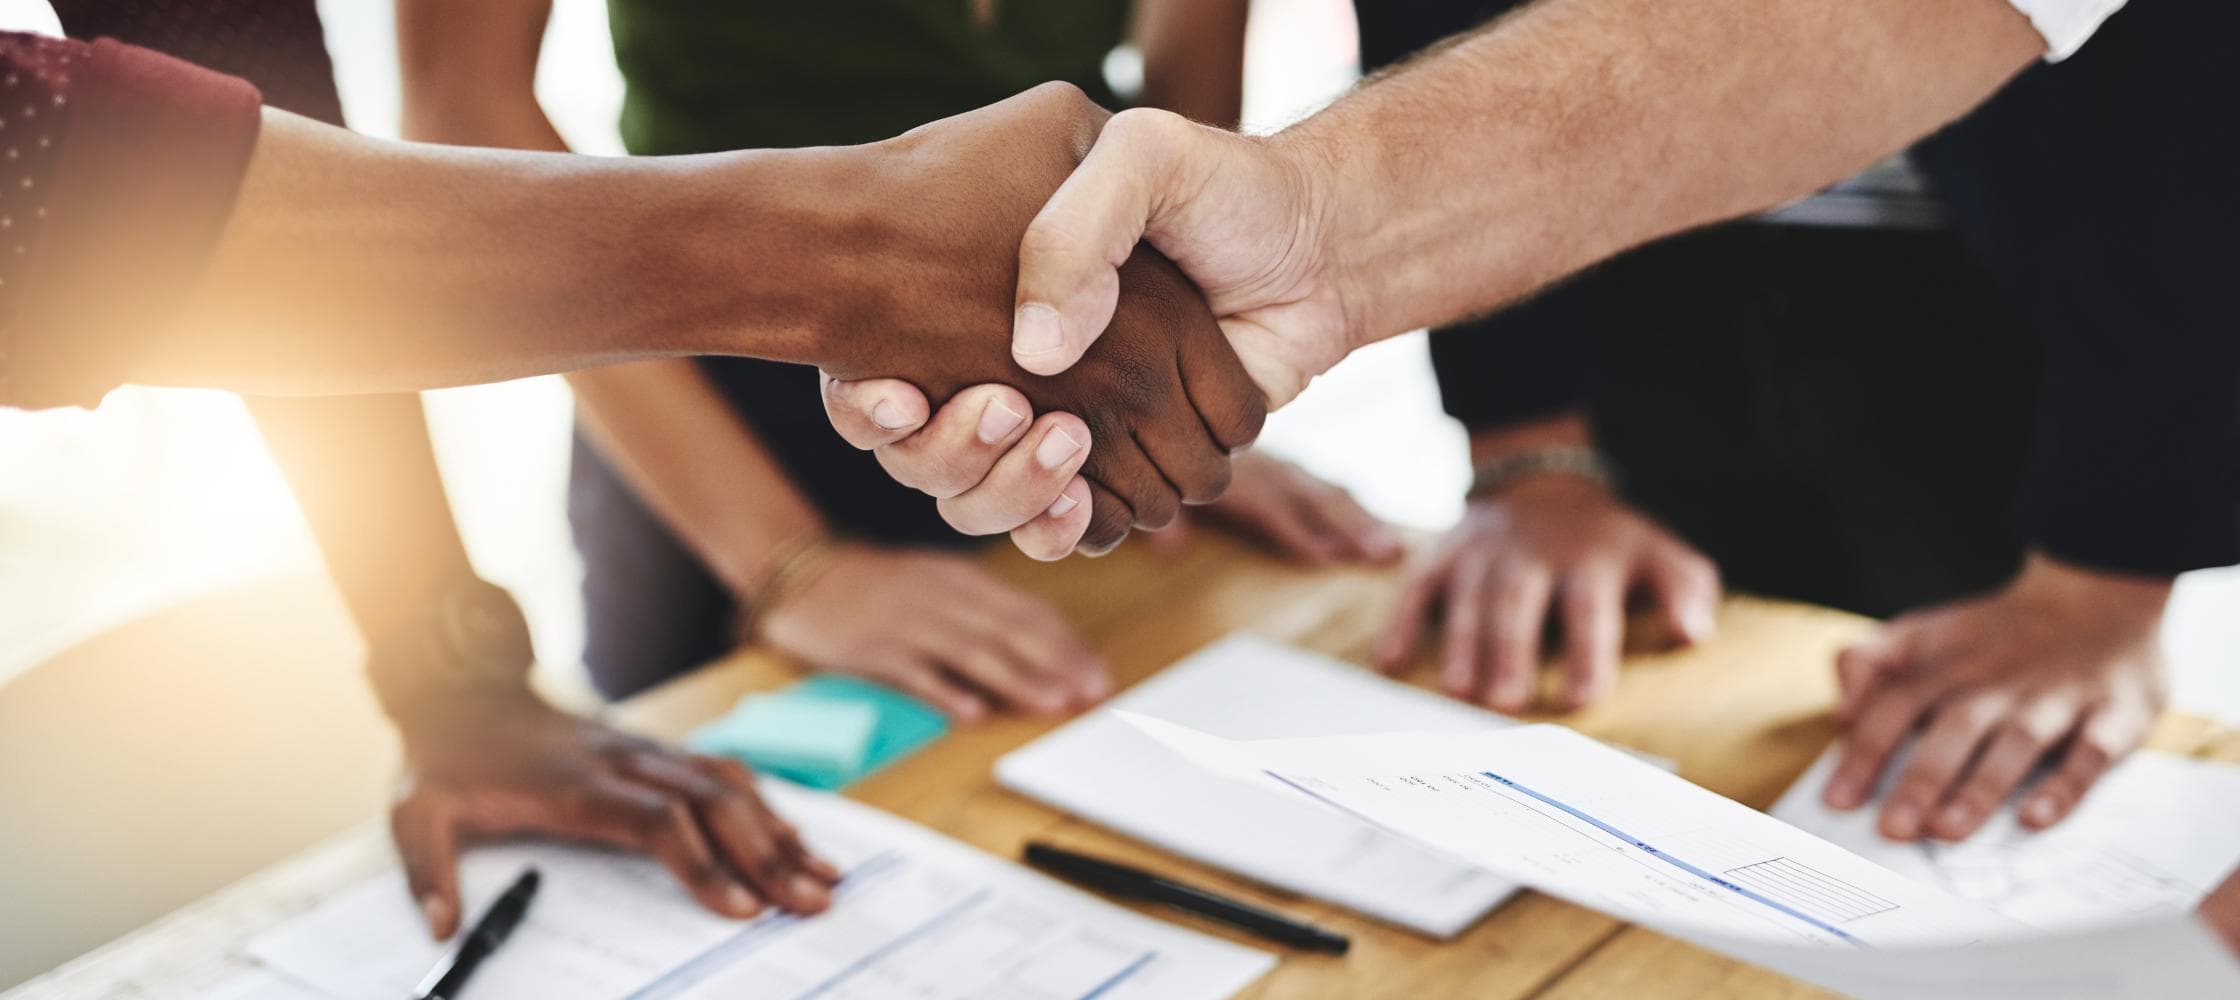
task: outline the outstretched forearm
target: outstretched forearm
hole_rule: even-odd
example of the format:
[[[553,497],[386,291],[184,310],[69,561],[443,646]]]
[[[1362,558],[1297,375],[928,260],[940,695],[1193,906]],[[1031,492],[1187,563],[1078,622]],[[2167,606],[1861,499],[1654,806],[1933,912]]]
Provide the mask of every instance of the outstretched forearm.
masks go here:
[[[133,374],[137,381],[205,385],[281,394],[385,391],[494,380],[644,358],[688,354],[738,354],[814,363],[819,335],[837,326],[829,312],[847,299],[846,227],[861,213],[862,148],[757,152],[630,160],[458,148],[372,140],[270,109],[233,212],[204,271],[161,338]]]
[[[1351,329],[1361,343],[1494,308],[1628,247],[1687,228],[1772,206],[1834,182],[1967,112],[2044,51],[2043,38],[2004,0],[1729,0],[1713,5],[1647,0],[1543,0],[1400,68],[1270,141],[1326,177],[1316,226],[1337,260]]]

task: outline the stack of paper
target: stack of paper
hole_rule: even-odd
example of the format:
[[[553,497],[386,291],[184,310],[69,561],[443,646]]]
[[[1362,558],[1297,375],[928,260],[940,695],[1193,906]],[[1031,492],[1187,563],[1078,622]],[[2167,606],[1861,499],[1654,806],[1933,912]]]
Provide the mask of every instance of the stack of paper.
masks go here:
[[[2136,752],[2109,770],[2069,816],[2049,829],[2032,833],[2021,826],[2011,808],[2003,810],[1966,841],[1894,843],[1876,833],[1874,808],[1837,812],[1821,804],[1821,792],[1837,761],[1833,749],[1791,787],[1772,815],[1909,877],[1981,903],[2016,921],[2049,930],[2099,926],[2189,911],[2240,862],[2240,767],[2149,751]],[[1902,764],[1886,769],[1886,780],[1900,772]]]
[[[1532,726],[1469,734],[1393,734],[1244,742],[1223,739],[1155,719],[1125,717],[1184,756],[1229,776],[1282,786],[1523,884],[1810,982],[1862,997],[1985,996],[1989,997],[2240,996],[2240,967],[2198,924],[2180,917],[2090,933],[2083,938],[2048,938],[1983,906],[1902,876],[1805,832],[1559,726]]]
[[[771,805],[798,825],[814,849],[847,871],[833,910],[809,920],[775,913],[740,923],[701,910],[658,865],[642,858],[550,845],[517,845],[478,851],[464,865],[463,884],[470,913],[479,912],[524,866],[539,866],[545,883],[518,932],[475,976],[474,996],[552,999],[624,997],[913,998],[936,1000],[1000,997],[1034,1000],[1228,997],[1269,970],[1273,957],[1120,908],[866,806],[765,781]],[[363,884],[251,942],[250,953],[282,978],[336,1000],[393,1000],[408,993],[442,951],[429,941],[399,875]],[[243,982],[245,998],[274,996],[269,983]]]
[[[1199,769],[1111,713],[1115,710],[1139,712],[1240,739],[1402,729],[1477,732],[1516,724],[1504,717],[1375,675],[1351,664],[1240,634],[1214,644],[1130,689],[1104,709],[1071,722],[997,762],[996,777],[1007,787],[1148,843],[1264,883],[1333,902],[1432,936],[1451,937],[1513,893],[1512,883],[1259,782],[1241,782]]]

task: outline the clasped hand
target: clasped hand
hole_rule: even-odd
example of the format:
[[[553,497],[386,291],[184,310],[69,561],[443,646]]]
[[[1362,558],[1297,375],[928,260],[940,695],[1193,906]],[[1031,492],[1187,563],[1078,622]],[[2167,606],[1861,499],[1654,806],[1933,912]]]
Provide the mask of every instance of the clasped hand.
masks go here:
[[[1048,84],[996,105],[934,123],[870,148],[864,181],[906,212],[868,213],[845,247],[850,267],[869,272],[859,287],[879,290],[816,351],[836,425],[854,443],[887,446],[880,456],[899,480],[938,497],[951,524],[977,535],[1009,530],[1046,513],[1063,524],[1065,548],[1108,549],[1133,527],[1158,528],[1172,521],[1183,503],[1209,503],[1228,485],[1230,452],[1257,437],[1268,403],[1197,290],[1168,259],[1133,236],[1101,246],[1110,324],[1074,365],[1021,366],[1008,342],[987,332],[1012,329],[1021,240],[1054,240],[1029,230],[1037,212],[1069,180],[1110,116],[1072,87]],[[900,400],[867,399],[846,381],[883,377],[870,387]],[[974,491],[992,471],[1024,488]],[[928,398],[949,404],[928,426]],[[899,438],[922,426],[925,431],[904,445]],[[1063,554],[1045,546],[1031,554]]]
[[[1227,480],[1225,454],[1254,437],[1266,410],[1284,404],[1355,345],[1360,324],[1326,252],[1318,173],[1300,168],[1314,156],[1141,108],[1109,117],[1068,86],[1049,85],[993,107],[936,123],[893,141],[905,163],[922,161],[926,204],[975,206],[972,246],[1002,245],[1006,256],[972,275],[1016,290],[1012,296],[976,296],[969,314],[940,318],[948,330],[1013,329],[1009,345],[959,338],[954,353],[921,370],[879,356],[888,344],[869,340],[864,354],[825,368],[827,415],[848,442],[874,451],[894,478],[937,497],[951,526],[970,534],[1009,532],[1022,550],[1040,559],[1110,549],[1132,526],[1162,527],[1180,502],[1209,502]],[[1008,171],[957,191],[958,163],[1006,163]],[[1086,483],[1074,478],[1061,455],[1077,433],[1090,448]],[[937,245],[959,235],[936,227],[921,236]]]

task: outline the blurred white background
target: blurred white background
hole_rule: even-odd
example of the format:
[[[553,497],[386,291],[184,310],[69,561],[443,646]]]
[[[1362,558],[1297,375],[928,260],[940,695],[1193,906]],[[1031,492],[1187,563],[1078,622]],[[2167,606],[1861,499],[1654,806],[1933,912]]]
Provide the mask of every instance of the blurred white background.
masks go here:
[[[0,577],[0,681],[105,628],[212,588],[314,567],[317,555],[290,498],[237,402],[220,393],[128,388],[94,412],[0,413]],[[563,503],[571,403],[559,379],[545,378],[427,395],[446,478],[472,553],[482,572],[520,595],[531,615],[548,688],[587,697],[577,662],[583,623],[576,592],[580,569],[567,534]],[[1420,334],[1362,351],[1271,421],[1265,444],[1346,485],[1382,516],[1433,530],[1453,522],[1466,476],[1461,433],[1438,409]],[[1255,0],[1246,96],[1247,128],[1272,130],[1314,108],[1355,78],[1354,37],[1348,0]],[[582,152],[619,154],[615,123],[622,96],[601,0],[557,0],[538,88],[561,131]],[[2168,626],[2181,706],[2240,719],[2240,570],[2196,574],[2184,582]],[[321,4],[350,122],[364,133],[395,135],[399,108],[390,3],[383,0],[327,0]]]

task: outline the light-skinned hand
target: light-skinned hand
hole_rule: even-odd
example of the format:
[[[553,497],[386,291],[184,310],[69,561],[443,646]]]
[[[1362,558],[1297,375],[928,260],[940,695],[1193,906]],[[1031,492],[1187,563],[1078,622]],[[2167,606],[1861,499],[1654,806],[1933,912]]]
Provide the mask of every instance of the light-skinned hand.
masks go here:
[[[1716,568],[1706,557],[1590,479],[1561,473],[1523,479],[1496,493],[1470,501],[1462,522],[1439,543],[1430,559],[1410,574],[1374,660],[1387,673],[1403,670],[1439,621],[1442,687],[1451,695],[1511,714],[1532,708],[1542,659],[1542,636],[1552,622],[1562,637],[1564,685],[1559,707],[1575,710],[1611,692],[1617,681],[1629,605],[1649,605],[1663,618],[1669,635],[1683,644],[1710,639],[1722,589]]]
[[[970,723],[1002,710],[1053,718],[1094,704],[1111,691],[1107,665],[1053,606],[987,573],[968,556],[854,544],[842,547],[816,579],[761,614],[762,632],[770,643],[815,667],[879,681],[922,699],[959,722]]]
[[[2171,580],[2091,571],[2035,553],[2011,582],[1990,594],[1901,616],[1838,657],[1839,716],[1847,725],[1840,761],[1823,794],[1828,806],[1851,810],[1867,803],[1896,753],[1916,733],[1910,756],[1881,802],[1877,829],[1893,840],[1963,839],[2021,790],[2017,817],[2026,828],[2045,828],[2066,816],[2110,766],[2145,740],[2165,703],[2168,691],[2158,636]],[[2056,767],[2026,791],[2024,783],[2047,760]]]
[[[1406,548],[1396,531],[1362,507],[1349,492],[1285,460],[1249,450],[1233,459],[1234,478],[1228,491],[1213,504],[1192,509],[1167,528],[1145,534],[1145,542],[1158,551],[1173,553],[1186,546],[1196,523],[1222,524],[1256,541],[1278,555],[1311,567],[1351,564],[1386,564],[1402,558]]]
[[[1272,408],[1282,405],[1356,346],[1341,277],[1320,248],[1317,175],[1297,168],[1297,154],[1269,144],[1300,141],[1248,138],[1151,109],[1130,109],[1111,118],[1087,156],[1034,219],[1022,240],[1012,350],[1018,365],[1039,375],[1066,371],[1103,337],[1124,300],[1122,267],[1142,241],[1156,246],[1197,284],[1237,356]],[[969,534],[1008,530],[1022,550],[1038,558],[1059,558],[1074,549],[1069,485],[1038,481],[1026,468],[1022,444],[1005,453],[965,446],[953,431],[932,442],[913,435],[933,411],[921,393],[899,379],[828,383],[827,414],[850,443],[875,450],[890,473],[906,484],[968,482],[977,506],[1025,516],[950,521]],[[944,409],[935,426],[970,422]]]

